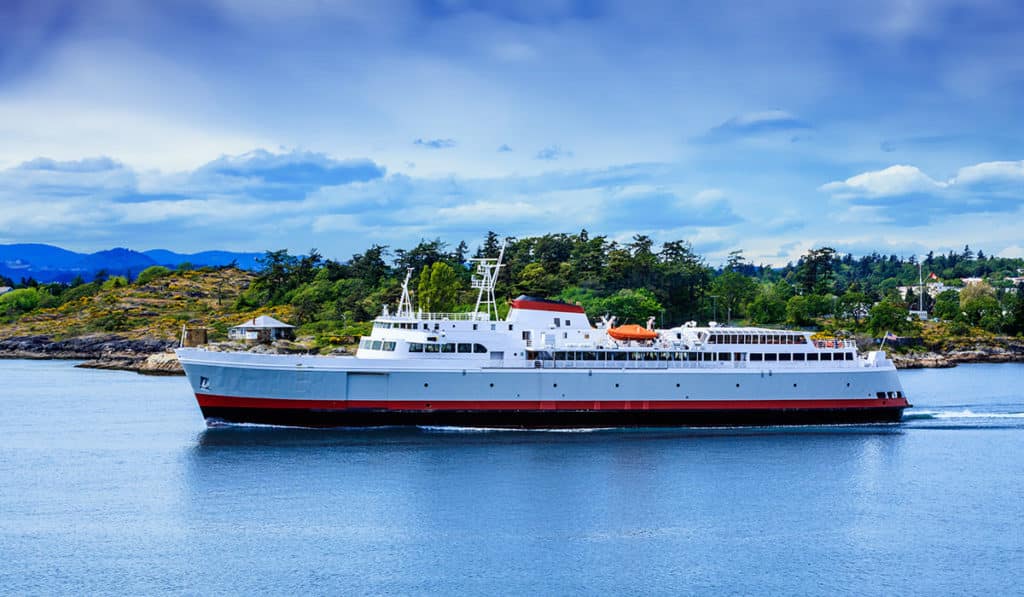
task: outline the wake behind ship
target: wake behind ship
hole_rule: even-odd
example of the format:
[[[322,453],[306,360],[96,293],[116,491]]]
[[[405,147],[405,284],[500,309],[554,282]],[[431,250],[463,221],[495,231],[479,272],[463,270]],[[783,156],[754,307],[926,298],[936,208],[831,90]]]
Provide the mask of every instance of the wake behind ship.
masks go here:
[[[859,355],[854,341],[838,339],[816,340],[807,332],[691,324],[662,330],[633,326],[614,327],[608,318],[594,328],[581,306],[521,296],[512,302],[507,318],[499,321],[493,292],[501,258],[479,260],[474,286],[480,290],[475,310],[470,313],[427,313],[413,310],[406,277],[399,306],[393,314],[385,307],[354,356],[268,355],[183,348],[176,351],[208,424],[245,423],[317,427],[351,427],[405,425],[528,428],[704,426],[898,422],[908,404],[892,361],[881,350]]]

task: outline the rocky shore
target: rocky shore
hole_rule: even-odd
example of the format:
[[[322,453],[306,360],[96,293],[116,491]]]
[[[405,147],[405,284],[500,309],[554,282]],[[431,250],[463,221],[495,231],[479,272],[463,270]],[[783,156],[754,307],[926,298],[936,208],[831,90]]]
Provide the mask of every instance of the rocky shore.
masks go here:
[[[177,341],[153,339],[135,340],[112,334],[97,334],[59,340],[44,335],[12,337],[0,340],[0,358],[17,359],[59,359],[82,360],[78,367],[100,369],[135,371],[142,374],[161,375],[184,375],[183,371],[173,351],[177,345]],[[269,345],[258,345],[254,346],[233,342],[216,343],[204,347],[210,350],[286,354],[309,353],[311,348],[303,344],[281,340]],[[335,354],[346,354],[340,348]]]
[[[953,367],[962,363],[1006,363],[1013,362],[1024,363],[1024,342],[1016,341],[1009,341],[1000,345],[979,344],[972,347],[951,350],[941,353],[932,351],[891,354],[891,356],[897,368],[903,369],[922,368],[944,368]]]
[[[86,361],[78,366],[89,368],[129,370],[153,374],[183,374],[171,350],[177,343],[171,340],[149,339],[130,339],[111,334],[95,334],[59,340],[44,335],[12,337],[0,340],[0,358],[49,359],[69,359]]]

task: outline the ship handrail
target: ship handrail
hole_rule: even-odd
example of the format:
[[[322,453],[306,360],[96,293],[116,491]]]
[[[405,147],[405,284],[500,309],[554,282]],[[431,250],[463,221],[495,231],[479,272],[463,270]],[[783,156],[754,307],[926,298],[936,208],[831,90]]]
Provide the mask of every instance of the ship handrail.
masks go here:
[[[830,340],[813,340],[814,346],[820,349],[837,349],[856,348],[856,342],[853,340],[834,339]]]
[[[405,315],[391,314],[377,317],[378,320],[389,321],[393,320],[410,321],[421,321],[425,320],[436,321],[490,321],[488,313],[472,312],[418,312],[411,316]]]
[[[509,361],[491,361],[482,365],[483,369],[494,368],[504,369],[513,368],[569,369],[579,370],[598,369],[660,370],[675,369],[717,369],[721,370],[738,369],[755,369],[793,371],[791,370],[812,371],[823,369],[854,369],[867,366],[857,361],[823,361],[809,365],[805,362],[783,362],[717,361],[645,361],[618,361],[550,360]]]

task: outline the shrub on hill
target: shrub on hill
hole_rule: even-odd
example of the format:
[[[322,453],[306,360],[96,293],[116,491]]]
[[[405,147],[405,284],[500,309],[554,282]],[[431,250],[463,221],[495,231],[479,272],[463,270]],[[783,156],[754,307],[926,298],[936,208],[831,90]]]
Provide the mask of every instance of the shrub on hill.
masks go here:
[[[135,281],[136,285],[142,286],[148,284],[154,280],[165,276],[171,273],[170,269],[166,267],[158,265],[154,265],[145,269],[139,273]]]

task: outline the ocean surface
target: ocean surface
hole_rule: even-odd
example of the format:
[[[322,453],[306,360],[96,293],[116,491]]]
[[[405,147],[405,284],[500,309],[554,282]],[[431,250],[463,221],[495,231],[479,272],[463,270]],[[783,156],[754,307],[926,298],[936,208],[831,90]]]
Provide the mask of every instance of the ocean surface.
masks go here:
[[[68,362],[0,361],[0,594],[414,594],[495,595],[648,594],[681,595],[1024,595],[1024,365],[965,365],[954,369],[902,371],[904,387],[915,406],[901,425],[693,430],[604,430],[552,432],[411,429],[325,431],[243,427],[207,429],[184,379],[76,369]]]

